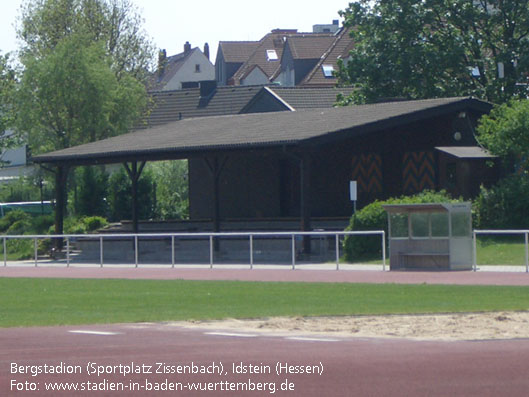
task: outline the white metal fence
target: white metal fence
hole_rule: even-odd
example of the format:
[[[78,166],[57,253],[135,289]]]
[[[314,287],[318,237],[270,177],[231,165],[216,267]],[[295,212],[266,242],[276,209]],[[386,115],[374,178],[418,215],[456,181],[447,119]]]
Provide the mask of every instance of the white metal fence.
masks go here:
[[[140,239],[171,239],[171,266],[176,267],[175,248],[175,239],[182,238],[204,239],[209,242],[209,265],[211,269],[215,262],[215,238],[241,238],[248,239],[249,266],[252,270],[254,266],[254,239],[261,237],[290,239],[291,268],[296,269],[296,239],[305,237],[330,238],[334,237],[336,270],[340,270],[340,238],[353,235],[362,236],[379,235],[381,239],[382,259],[382,269],[386,271],[386,240],[384,231],[327,231],[299,232],[294,231],[290,232],[234,232],[212,233],[151,233],[129,234],[74,234],[52,235],[7,235],[1,236],[3,244],[3,256],[4,266],[7,266],[8,259],[8,248],[7,241],[12,240],[33,240],[34,248],[34,266],[37,267],[39,262],[38,251],[38,240],[61,239],[65,242],[66,266],[70,267],[72,250],[71,243],[76,240],[87,239],[99,241],[99,266],[104,267],[104,241],[114,239],[129,239],[133,241],[134,265],[138,268],[140,259],[139,244]]]
[[[529,273],[529,230],[473,230],[473,270],[476,271],[477,269],[477,235],[524,235],[525,243],[525,263],[526,273]]]

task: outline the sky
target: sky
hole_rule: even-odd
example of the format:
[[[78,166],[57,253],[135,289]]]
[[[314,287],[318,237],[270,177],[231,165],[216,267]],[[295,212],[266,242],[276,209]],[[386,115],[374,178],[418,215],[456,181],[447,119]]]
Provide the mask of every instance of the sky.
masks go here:
[[[282,28],[310,32],[314,24],[330,24],[335,19],[342,21],[337,12],[348,7],[349,0],[326,0],[322,1],[306,0],[271,0],[255,2],[250,0],[131,0],[141,12],[145,20],[144,29],[157,48],[166,49],[168,56],[183,52],[184,42],[189,41],[192,46],[203,49],[204,43],[208,42],[213,64],[219,41],[257,41],[273,29]],[[15,51],[19,46],[15,32],[15,23],[23,0],[0,0],[0,54]]]

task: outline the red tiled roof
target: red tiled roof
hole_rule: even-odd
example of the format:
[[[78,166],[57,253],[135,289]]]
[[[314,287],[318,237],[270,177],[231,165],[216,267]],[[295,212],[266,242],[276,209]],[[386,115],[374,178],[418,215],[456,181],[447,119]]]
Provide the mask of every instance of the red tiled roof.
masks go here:
[[[219,48],[223,55],[224,59],[226,63],[244,63],[251,55],[255,50],[259,43],[258,41],[220,41],[219,44]]]
[[[309,34],[311,35],[293,36],[288,38],[288,45],[294,59],[320,59],[323,54],[328,50],[335,40],[334,34]]]
[[[338,59],[346,59],[354,45],[352,38],[350,36],[350,28],[343,28],[336,37],[334,42],[313,69],[300,83],[301,86],[335,86],[338,80],[334,77],[325,77],[322,70],[322,65],[331,65],[335,71],[338,70]]]

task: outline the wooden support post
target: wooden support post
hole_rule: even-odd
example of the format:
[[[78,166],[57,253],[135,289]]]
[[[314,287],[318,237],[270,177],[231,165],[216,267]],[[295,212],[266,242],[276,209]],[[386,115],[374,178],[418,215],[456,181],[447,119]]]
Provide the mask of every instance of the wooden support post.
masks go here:
[[[126,163],[123,164],[131,180],[132,190],[131,188],[132,200],[132,225],[133,233],[136,234],[139,232],[139,226],[138,195],[138,182],[146,163],[145,161],[141,162],[139,169],[137,162],[133,161],[130,166]]]
[[[211,161],[207,158],[204,159],[211,173],[213,182],[213,232],[217,233],[220,232],[220,218],[221,220],[220,211],[220,176],[223,168],[227,160],[227,157],[222,158],[219,162],[219,159],[216,155]],[[214,238],[214,250],[219,252],[220,246],[218,238]]]
[[[301,227],[301,231],[311,231],[311,195],[310,172],[310,163],[311,161],[309,153],[304,153],[300,163],[300,179],[301,177],[300,185],[301,189],[300,194],[300,205]],[[307,254],[311,253],[311,236],[303,236],[303,252]]]
[[[55,234],[62,235],[64,231],[64,220],[66,204],[66,186],[68,170],[67,166],[58,166],[54,172],[55,176]],[[61,251],[63,247],[64,243],[63,238],[54,239],[55,244],[55,248],[57,251]]]

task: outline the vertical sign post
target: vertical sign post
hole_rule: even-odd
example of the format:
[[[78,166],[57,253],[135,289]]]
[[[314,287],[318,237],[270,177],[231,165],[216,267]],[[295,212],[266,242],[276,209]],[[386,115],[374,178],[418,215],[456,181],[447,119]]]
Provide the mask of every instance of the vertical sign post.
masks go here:
[[[354,202],[353,203],[354,213],[356,213],[357,192],[357,181],[350,181],[350,200]]]

